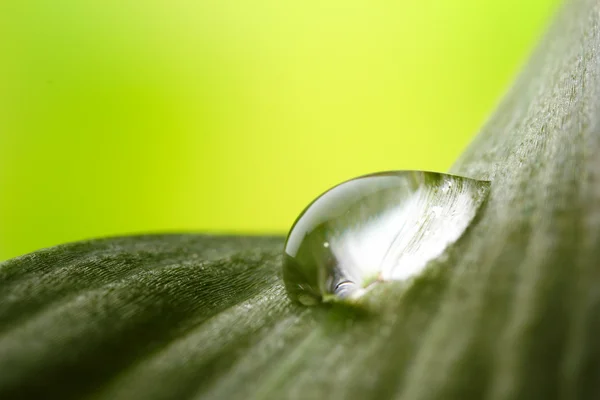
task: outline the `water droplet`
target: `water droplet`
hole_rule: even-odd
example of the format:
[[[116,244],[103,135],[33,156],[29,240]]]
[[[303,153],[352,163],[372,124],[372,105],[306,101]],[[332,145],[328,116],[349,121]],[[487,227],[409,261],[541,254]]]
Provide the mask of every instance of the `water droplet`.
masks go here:
[[[284,282],[291,298],[305,305],[314,305],[323,300],[357,298],[374,282],[392,280],[404,280],[421,272],[428,262],[441,256],[447,247],[459,238],[472,220],[489,192],[489,182],[439,173],[416,171],[392,171],[366,175],[339,184],[315,199],[297,218],[286,240],[283,270]]]
[[[444,181],[442,185],[442,189],[441,190],[445,193],[449,191],[447,190],[450,190],[452,186],[452,180],[450,179],[444,179]]]

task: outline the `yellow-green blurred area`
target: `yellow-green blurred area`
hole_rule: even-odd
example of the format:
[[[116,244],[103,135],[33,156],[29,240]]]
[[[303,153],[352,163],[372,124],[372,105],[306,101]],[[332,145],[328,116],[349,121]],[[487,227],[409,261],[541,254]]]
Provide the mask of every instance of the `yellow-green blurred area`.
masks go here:
[[[302,208],[319,193],[343,180],[374,171],[396,169],[446,170],[482,125],[512,81],[558,6],[558,0],[252,0],[143,0],[1,0],[0,5],[0,260],[63,242],[95,237],[148,232],[196,231],[246,233],[285,233]]]

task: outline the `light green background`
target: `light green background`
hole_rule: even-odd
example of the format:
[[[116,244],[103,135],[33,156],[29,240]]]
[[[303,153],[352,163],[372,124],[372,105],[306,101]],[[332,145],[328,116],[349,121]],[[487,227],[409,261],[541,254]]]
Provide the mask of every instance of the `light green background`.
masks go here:
[[[408,169],[446,170],[480,127],[514,77],[558,6],[558,0],[395,0],[174,0],[166,1],[136,0],[1,0],[0,9],[0,260],[59,243],[101,236],[144,232],[185,231],[284,233],[304,206],[322,191],[346,178],[379,170]]]

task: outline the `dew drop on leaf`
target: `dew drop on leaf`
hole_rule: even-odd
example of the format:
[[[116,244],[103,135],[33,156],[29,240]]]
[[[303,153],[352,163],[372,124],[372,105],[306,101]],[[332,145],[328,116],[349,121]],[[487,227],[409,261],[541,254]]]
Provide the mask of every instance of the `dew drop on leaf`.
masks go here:
[[[432,172],[414,171],[389,171],[362,176],[339,184],[315,199],[299,216],[292,227],[286,240],[283,269],[284,282],[289,295],[292,299],[305,305],[315,305],[324,300],[354,298],[360,296],[369,286],[378,281],[405,280],[420,273],[429,262],[441,256],[449,246],[459,238],[471,222],[488,194],[490,183],[463,177]]]

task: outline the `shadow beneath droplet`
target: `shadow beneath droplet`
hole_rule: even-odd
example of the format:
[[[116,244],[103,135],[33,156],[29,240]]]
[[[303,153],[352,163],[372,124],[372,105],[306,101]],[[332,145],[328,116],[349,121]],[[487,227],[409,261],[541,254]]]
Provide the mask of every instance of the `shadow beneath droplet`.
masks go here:
[[[312,315],[317,322],[328,330],[333,331],[346,330],[350,328],[356,323],[363,323],[373,319],[378,315],[375,311],[362,304],[338,301],[334,302],[322,303],[315,307],[311,308]]]

